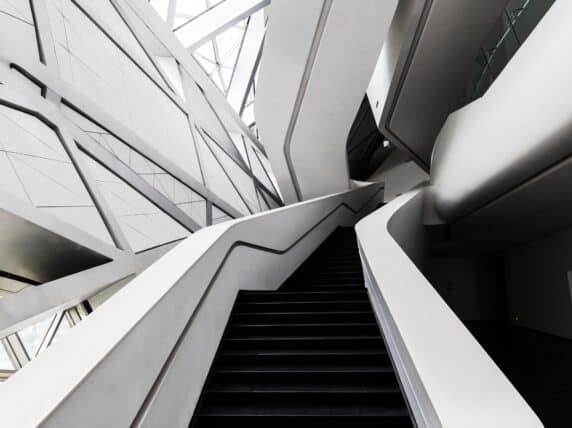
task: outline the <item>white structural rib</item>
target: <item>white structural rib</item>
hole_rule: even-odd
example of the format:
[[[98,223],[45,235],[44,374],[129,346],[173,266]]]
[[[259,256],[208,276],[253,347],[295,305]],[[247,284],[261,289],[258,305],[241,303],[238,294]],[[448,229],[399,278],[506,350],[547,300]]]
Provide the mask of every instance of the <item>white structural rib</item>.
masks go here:
[[[227,95],[227,99],[234,109],[241,114],[247,99],[248,93],[251,87],[260,57],[262,44],[265,32],[264,11],[259,11],[250,17],[242,42],[241,47]]]
[[[397,4],[397,0],[323,1],[289,0],[272,2],[269,11],[269,17],[264,44],[264,54],[261,60],[257,85],[255,112],[257,125],[285,201],[290,203],[349,189],[350,183],[347,162],[347,137],[368,85]]]
[[[423,225],[421,220],[423,207],[423,191],[415,190],[397,198],[359,222],[356,228],[366,283],[373,305],[418,427],[467,428],[497,427],[514,428],[539,428],[543,426],[539,419],[518,392],[440,296],[415,265],[423,259]]]
[[[218,4],[205,12],[192,19],[175,30],[175,33],[182,42],[185,47],[191,52],[223,32],[270,3],[270,0],[228,0]]]
[[[0,409],[3,425],[11,427],[61,427],[76,426],[79,419],[83,427],[181,427],[188,426],[239,289],[277,289],[316,248],[340,225],[350,226],[380,203],[383,197],[383,186],[375,184],[348,192],[335,194],[200,230],[181,243],[129,283],[76,327],[10,378],[0,389]],[[89,414],[98,416],[85,418]]]

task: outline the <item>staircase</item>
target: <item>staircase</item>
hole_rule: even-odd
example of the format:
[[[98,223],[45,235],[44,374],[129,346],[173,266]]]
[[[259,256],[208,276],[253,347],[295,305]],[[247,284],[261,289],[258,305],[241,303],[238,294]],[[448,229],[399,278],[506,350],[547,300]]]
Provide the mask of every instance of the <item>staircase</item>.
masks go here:
[[[337,229],[277,292],[240,291],[239,295],[191,425],[195,428],[212,427],[267,427],[271,428],[292,427],[296,428],[311,427],[414,427],[381,336],[365,289],[354,229]]]

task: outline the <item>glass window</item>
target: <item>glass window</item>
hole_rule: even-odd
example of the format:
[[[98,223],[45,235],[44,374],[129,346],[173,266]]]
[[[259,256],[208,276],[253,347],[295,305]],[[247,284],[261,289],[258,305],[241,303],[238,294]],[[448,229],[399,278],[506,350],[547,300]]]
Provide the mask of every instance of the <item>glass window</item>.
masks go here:
[[[57,314],[46,318],[39,322],[29,326],[19,331],[18,334],[23,344],[30,359],[34,358],[40,352],[40,347],[46,338],[52,322],[56,320]]]
[[[0,370],[14,370],[14,366],[6,350],[2,339],[2,343],[0,343]]]
[[[472,70],[471,75],[460,104],[462,106],[482,96],[488,89],[499,75],[551,6],[555,0],[510,0],[480,49]]]

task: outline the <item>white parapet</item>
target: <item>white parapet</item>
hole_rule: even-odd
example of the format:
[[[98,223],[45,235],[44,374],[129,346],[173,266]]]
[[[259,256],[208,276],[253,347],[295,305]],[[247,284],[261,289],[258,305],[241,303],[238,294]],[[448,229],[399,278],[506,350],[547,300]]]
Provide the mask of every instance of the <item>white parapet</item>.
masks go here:
[[[375,310],[408,400],[419,427],[468,428],[498,427],[509,428],[537,428],[543,426],[539,419],[502,372],[460,321],[416,266],[422,260],[423,238],[422,222],[423,190],[416,190],[400,196],[359,222],[356,227],[366,282]]]
[[[2,426],[23,428],[40,426],[47,427],[187,427],[200,394],[238,291],[242,289],[277,289],[337,226],[351,226],[383,200],[383,186],[374,184],[351,191],[323,197],[203,229],[186,239],[125,286],[65,336],[12,376],[0,388],[0,407]]]

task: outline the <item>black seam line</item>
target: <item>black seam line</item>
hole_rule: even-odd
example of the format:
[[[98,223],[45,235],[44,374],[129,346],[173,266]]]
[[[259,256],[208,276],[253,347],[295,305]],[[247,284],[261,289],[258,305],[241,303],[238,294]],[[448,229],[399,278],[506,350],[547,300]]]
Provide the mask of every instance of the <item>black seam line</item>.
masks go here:
[[[345,202],[340,203],[286,248],[281,250],[250,243],[240,240],[233,243],[224,256],[217,269],[211,278],[199,301],[188,320],[160,370],[154,382],[136,414],[130,427],[135,428],[140,425],[151,402],[168,371],[169,367],[177,354],[194,320],[206,298],[212,289],[212,286],[218,277],[228,259],[236,247],[246,247],[269,253],[281,255],[288,252],[342,207],[347,209],[354,214],[361,212],[385,188],[381,185],[362,205],[359,209],[355,210]],[[204,253],[195,263],[199,262],[203,258],[206,253]],[[227,231],[235,227],[233,224]]]
[[[158,244],[154,246],[135,252],[136,255],[138,255],[155,249],[178,242],[179,242],[184,240],[188,238],[187,237],[181,238],[180,238],[169,241],[164,243]]]
[[[41,39],[40,31],[37,22],[36,10],[35,9],[34,0],[29,0],[30,7],[32,16],[34,31],[35,29],[35,35],[38,51],[39,59],[42,64],[46,64],[45,54],[44,51]]]
[[[34,26],[32,21],[32,23],[31,23],[22,18],[12,14],[4,10],[0,10],[0,14],[3,15],[7,16],[22,23],[30,26]]]
[[[386,124],[385,128],[394,139],[398,146],[407,151],[409,155],[411,155],[418,165],[428,172],[431,167],[407,145],[397,135],[391,128],[391,121],[395,112],[399,96],[402,90],[408,75],[410,71],[413,58],[416,52],[422,35],[426,27],[428,16],[433,4],[433,0],[426,0],[426,1],[420,16],[419,23],[415,31],[415,34],[412,41],[412,45],[405,60],[404,69],[399,78],[390,106],[385,122]]]
[[[0,278],[4,278],[28,284],[28,285],[32,285],[36,286],[42,284],[42,283],[29,278],[24,277],[16,274],[1,270],[0,271]]]

